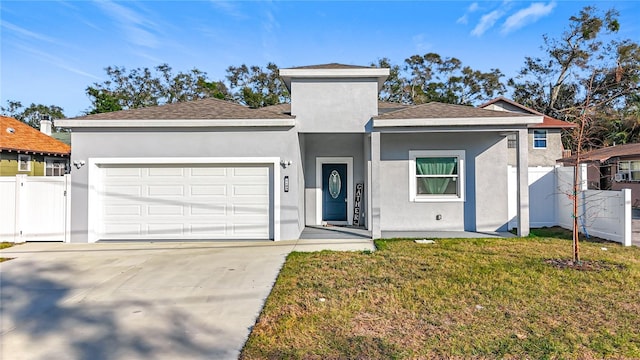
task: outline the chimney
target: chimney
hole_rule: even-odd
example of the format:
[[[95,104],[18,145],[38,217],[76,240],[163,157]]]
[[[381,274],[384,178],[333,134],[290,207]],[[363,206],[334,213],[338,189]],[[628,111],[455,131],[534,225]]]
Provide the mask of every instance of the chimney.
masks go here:
[[[51,136],[52,132],[52,122],[49,115],[41,115],[40,124],[40,131],[45,134],[49,136]]]

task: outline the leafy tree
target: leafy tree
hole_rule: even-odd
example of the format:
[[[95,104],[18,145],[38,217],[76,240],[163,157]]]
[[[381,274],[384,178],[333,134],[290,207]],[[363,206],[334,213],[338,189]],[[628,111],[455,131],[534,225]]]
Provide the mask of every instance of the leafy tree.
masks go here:
[[[234,101],[255,108],[289,102],[290,96],[285,85],[280,79],[277,65],[273,63],[268,63],[265,69],[259,66],[248,66],[244,64],[237,67],[233,66],[228,67],[226,76]]]
[[[570,17],[568,29],[557,38],[543,36],[543,57],[526,57],[524,66],[516,77],[508,81],[514,90],[514,100],[553,117],[578,123],[583,119],[583,113],[587,95],[590,96],[589,117],[593,119],[586,130],[588,141],[577,141],[575,134],[564,140],[565,144],[575,151],[578,143],[587,148],[599,147],[610,144],[614,141],[631,142],[637,122],[628,110],[633,106],[635,97],[640,91],[640,47],[636,41],[610,39],[620,28],[617,11],[612,9],[605,12],[599,12],[596,8],[587,6],[576,16]]]
[[[27,107],[25,108],[20,101],[7,100],[7,107],[0,107],[0,110],[3,115],[12,117],[18,120],[22,121],[35,128],[40,129],[40,122],[41,118],[46,116],[50,119],[61,119],[66,117],[61,107],[54,105],[45,105],[32,103]],[[59,131],[63,130],[54,127],[52,131]]]
[[[389,68],[390,74],[384,83],[379,95],[379,99],[382,101],[402,103],[410,102],[407,91],[405,93],[406,79],[401,74],[402,70],[399,65],[392,64],[389,58],[382,58],[375,62],[371,63],[370,66],[381,68]]]
[[[388,58],[383,58],[372,64],[381,67],[386,67],[390,69],[390,77],[386,80],[380,95],[380,100],[410,104],[420,104],[434,101],[447,103],[469,105],[489,100],[497,95],[504,94],[506,90],[505,86],[500,79],[504,76],[500,70],[492,69],[488,72],[475,70],[468,66],[464,66],[458,58],[444,58],[434,52],[423,55],[413,55],[405,60],[403,67],[391,64]]]
[[[165,63],[154,68],[154,72],[147,68],[137,68],[127,71],[125,67],[110,66],[105,69],[109,79],[101,83],[95,83],[85,89],[92,103],[92,108],[87,112],[90,114],[145,107],[212,97],[223,99],[228,97],[228,92],[226,87],[221,81],[208,81],[206,72],[194,68],[188,72],[181,72],[174,74],[171,67]]]

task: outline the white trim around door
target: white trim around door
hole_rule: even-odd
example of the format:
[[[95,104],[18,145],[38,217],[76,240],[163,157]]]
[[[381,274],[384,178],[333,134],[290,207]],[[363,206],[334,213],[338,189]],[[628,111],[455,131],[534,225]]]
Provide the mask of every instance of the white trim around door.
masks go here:
[[[316,225],[322,225],[322,215],[323,211],[322,204],[322,164],[347,164],[347,222],[331,222],[332,224],[341,225],[351,225],[353,220],[353,157],[316,157]]]
[[[254,165],[268,165],[272,170],[273,174],[270,183],[273,204],[272,207],[273,214],[272,218],[273,240],[280,240],[280,188],[279,184],[280,174],[280,158],[274,157],[222,157],[218,158],[212,157],[193,157],[185,158],[181,157],[169,158],[165,157],[159,158],[154,157],[150,158],[88,158],[88,182],[89,186],[88,201],[88,242],[93,243],[99,240],[101,197],[99,191],[101,187],[102,175],[100,166],[105,165],[141,165],[174,164],[187,166],[191,164],[204,165],[202,164],[219,165],[231,164]]]

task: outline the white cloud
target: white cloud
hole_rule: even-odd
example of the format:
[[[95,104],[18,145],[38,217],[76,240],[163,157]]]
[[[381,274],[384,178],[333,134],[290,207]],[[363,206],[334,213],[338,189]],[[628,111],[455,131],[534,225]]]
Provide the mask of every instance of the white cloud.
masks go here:
[[[80,68],[75,66],[69,61],[49,53],[32,47],[21,45],[16,45],[17,48],[25,52],[30,53],[34,56],[33,57],[42,61],[73,73],[93,79],[98,80],[102,79],[90,73],[86,72]]]
[[[111,1],[103,1],[97,3],[105,13],[114,19],[120,26],[123,30],[126,36],[128,41],[136,45],[152,48],[158,47],[160,42],[154,33],[158,28],[156,24],[139,13],[129,8]]]
[[[477,2],[473,2],[475,3],[470,4],[465,13],[465,14],[456,20],[456,23],[463,24],[467,24],[468,22],[468,18],[469,14],[478,10],[479,6]]]
[[[481,17],[480,21],[472,31],[471,34],[475,36],[480,36],[486,32],[489,29],[494,26],[497,21],[504,15],[504,12],[500,10],[495,10],[486,14]]]
[[[29,38],[31,39],[43,41],[58,45],[61,45],[62,43],[48,36],[37,33],[31,31],[18,26],[6,21],[3,21],[1,26],[23,37]]]
[[[417,52],[420,53],[426,52],[430,49],[432,48],[432,44],[427,41],[425,34],[420,33],[422,34],[413,35],[412,40],[412,41],[414,45]]]
[[[548,4],[540,3],[532,3],[529,7],[520,10],[508,17],[502,26],[501,32],[504,34],[514,31],[527,25],[535,22],[541,18],[550,14],[557,4],[553,1]]]
[[[239,19],[243,19],[248,17],[239,10],[236,2],[220,0],[211,0],[210,2],[219,10],[232,17]]]

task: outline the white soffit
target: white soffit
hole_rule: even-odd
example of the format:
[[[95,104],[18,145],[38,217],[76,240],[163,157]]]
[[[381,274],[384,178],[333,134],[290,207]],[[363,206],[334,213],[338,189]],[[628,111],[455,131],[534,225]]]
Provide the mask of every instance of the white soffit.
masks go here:
[[[118,128],[135,127],[173,127],[171,128],[180,127],[289,127],[295,125],[295,119],[189,119],[163,120],[151,119],[103,120],[85,120],[61,119],[55,121],[55,126],[69,128],[95,128],[114,127]]]
[[[544,117],[540,116],[519,116],[515,117],[483,117],[461,118],[435,118],[413,119],[373,119],[373,127],[422,127],[445,126],[474,126],[497,125],[525,125],[542,123]]]
[[[280,69],[279,73],[288,89],[291,90],[291,78],[301,79],[305,78],[310,79],[322,79],[320,78],[335,79],[362,78],[376,78],[377,80],[379,89],[383,86],[384,82],[390,74],[390,68],[358,68],[336,69],[303,68],[304,69]]]

